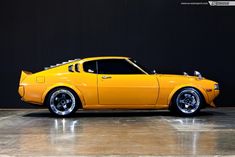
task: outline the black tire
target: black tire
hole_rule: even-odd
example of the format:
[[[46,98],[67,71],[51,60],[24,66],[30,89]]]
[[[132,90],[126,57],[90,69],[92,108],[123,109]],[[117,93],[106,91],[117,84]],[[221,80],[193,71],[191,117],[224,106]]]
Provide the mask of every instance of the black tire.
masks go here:
[[[188,87],[184,88],[183,88],[178,91],[177,91],[173,97],[172,102],[170,107],[170,111],[174,114],[178,115],[179,116],[194,116],[198,114],[203,104],[203,98],[200,92],[194,88]]]
[[[67,117],[73,115],[78,109],[79,104],[80,102],[75,92],[69,89],[64,87],[59,87],[61,88],[56,88],[50,91],[47,97],[46,98],[46,104],[49,110],[54,116],[61,117]]]

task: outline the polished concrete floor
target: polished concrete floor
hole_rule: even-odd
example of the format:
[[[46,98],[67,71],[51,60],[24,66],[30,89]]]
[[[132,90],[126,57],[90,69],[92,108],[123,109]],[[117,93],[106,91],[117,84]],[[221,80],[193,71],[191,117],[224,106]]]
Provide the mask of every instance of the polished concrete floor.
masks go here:
[[[51,116],[47,110],[41,109],[34,110],[30,109],[24,110],[0,110],[0,156],[92,156],[182,156],[211,156],[220,155],[231,156],[235,155],[235,108],[219,108],[215,109],[207,109],[202,111],[198,117],[190,118],[174,117],[167,111],[78,111],[74,117],[68,118],[55,118]]]

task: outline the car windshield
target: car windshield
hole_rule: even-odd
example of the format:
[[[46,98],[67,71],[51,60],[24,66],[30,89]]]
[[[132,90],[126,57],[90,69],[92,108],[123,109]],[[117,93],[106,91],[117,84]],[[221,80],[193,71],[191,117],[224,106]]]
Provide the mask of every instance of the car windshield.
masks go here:
[[[138,63],[133,59],[128,59],[135,64],[140,68],[149,74],[155,74],[154,71],[149,69],[149,68]]]

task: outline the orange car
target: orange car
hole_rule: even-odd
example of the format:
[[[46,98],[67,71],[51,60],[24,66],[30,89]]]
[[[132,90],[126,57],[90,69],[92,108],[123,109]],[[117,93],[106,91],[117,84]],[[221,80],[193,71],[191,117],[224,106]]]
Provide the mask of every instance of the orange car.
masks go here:
[[[41,105],[47,105],[51,113],[58,116],[67,116],[75,113],[77,109],[169,109],[175,113],[186,116],[191,116],[197,114],[201,108],[208,106],[206,105],[214,106],[213,101],[219,93],[219,86],[216,82],[203,78],[200,73],[196,71],[194,76],[190,76],[185,73],[184,75],[175,75],[157,74],[153,71],[150,71],[146,68],[142,66],[132,59],[127,57],[94,57],[74,60],[46,68],[43,71],[32,74],[31,72],[22,71],[18,91],[23,101]]]

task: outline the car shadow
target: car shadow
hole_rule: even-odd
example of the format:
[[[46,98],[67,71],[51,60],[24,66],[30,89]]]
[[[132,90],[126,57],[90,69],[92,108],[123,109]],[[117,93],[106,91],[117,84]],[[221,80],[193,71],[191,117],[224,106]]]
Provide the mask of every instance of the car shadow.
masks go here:
[[[81,118],[86,117],[84,118],[95,117],[151,117],[156,116],[177,117],[182,117],[173,114],[170,112],[166,110],[160,110],[162,111],[156,110],[126,110],[122,111],[118,110],[110,110],[106,111],[78,111],[73,115],[65,118]],[[52,114],[47,111],[37,111],[39,112],[35,112],[24,114],[23,117],[37,117],[44,118],[42,117],[51,118],[61,118],[59,117],[53,116]],[[196,117],[202,117],[218,115],[225,115],[225,113],[217,111],[201,111]],[[193,117],[186,117],[189,118],[195,118]]]

